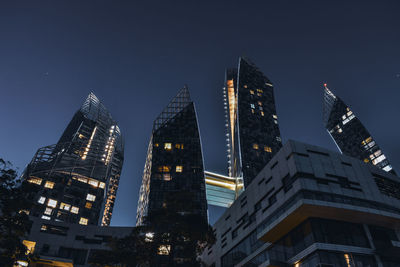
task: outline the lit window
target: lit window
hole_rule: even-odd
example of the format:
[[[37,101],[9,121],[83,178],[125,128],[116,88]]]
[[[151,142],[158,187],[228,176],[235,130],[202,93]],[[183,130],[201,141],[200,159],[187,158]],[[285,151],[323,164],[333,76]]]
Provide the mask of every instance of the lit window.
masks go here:
[[[47,225],[43,225],[45,224],[42,225],[40,230],[42,231],[46,231],[47,229]]]
[[[95,201],[96,198],[97,197],[91,194],[87,194],[86,200],[91,201]]]
[[[168,181],[172,180],[170,173],[164,173],[163,175],[163,179],[164,181]]]
[[[263,111],[260,112],[262,117],[263,115],[264,117],[264,112]]]
[[[265,146],[264,147],[264,151],[269,152],[271,153],[272,151],[271,147]]]
[[[258,105],[261,106],[262,106],[262,102],[260,101],[258,101]]]
[[[165,143],[164,145],[164,149],[168,151],[172,150],[172,144],[170,143]]]
[[[273,121],[275,122],[273,123],[278,124],[278,121],[276,120]]]
[[[247,85],[242,86],[245,88],[247,88]]]
[[[391,165],[388,165],[384,167],[383,170],[387,172],[389,172],[391,169],[392,171],[392,169]]]
[[[250,90],[250,94],[253,95],[254,95],[254,90]]]
[[[155,147],[159,147],[159,144],[157,143],[154,144]]]
[[[346,265],[347,267],[351,267],[352,266],[349,255],[348,254],[344,254],[345,262],[346,260]]]
[[[79,134],[79,138],[82,139],[85,137],[83,134]]]
[[[180,144],[175,144],[175,148],[180,149]]]
[[[98,181],[90,179],[88,183],[93,186],[96,187],[98,187],[99,183]]]
[[[60,207],[58,208],[69,211],[71,206],[71,205],[61,202],[60,205]]]
[[[90,202],[86,202],[85,207],[85,208],[90,209],[92,208],[92,203]]]
[[[251,108],[254,109],[255,107],[255,105],[254,104],[250,104]]]
[[[257,96],[261,97],[263,95],[261,93],[257,93]]]
[[[47,207],[45,210],[44,214],[49,215],[51,215],[52,211],[52,209]]]
[[[381,155],[373,160],[372,161],[373,164],[375,165],[386,159],[385,155],[381,154],[383,155]]]
[[[41,218],[46,220],[50,220],[51,218],[51,217],[44,215],[42,215]]]
[[[105,183],[104,182],[100,182],[99,187],[103,189],[105,188]]]
[[[263,93],[263,90],[259,89],[257,89],[258,94],[259,93]]]
[[[159,172],[170,172],[170,168],[171,170],[170,166],[161,166],[158,168]]]
[[[46,198],[42,196],[38,199],[38,203],[43,204],[45,203]]]
[[[253,145],[253,149],[258,150],[259,148],[258,144],[254,143]]]
[[[41,178],[33,177],[29,177],[31,178],[27,181],[30,183],[33,183],[39,185],[41,185],[42,181],[42,180]]]
[[[180,172],[178,173],[182,172],[183,168],[183,166],[176,166],[176,172]]]
[[[253,115],[255,113],[254,109],[251,109]]]
[[[170,254],[170,250],[171,246],[169,245],[162,245],[158,247],[158,251],[157,254],[160,255],[168,255]]]
[[[272,115],[274,119],[277,119],[277,115],[274,114]]]
[[[51,207],[56,208],[57,204],[57,201],[52,199],[49,199],[48,202],[47,206]]]
[[[366,163],[370,162],[369,161],[369,159],[365,158],[364,161]]]
[[[86,225],[88,224],[88,219],[86,218],[81,217],[79,223],[79,224]]]
[[[54,185],[54,182],[48,181],[47,180],[44,186],[46,188],[53,189]]]
[[[70,212],[76,214],[78,214],[79,210],[79,208],[74,206],[73,207],[72,205],[71,210]]]
[[[27,251],[26,250],[26,255],[33,253],[36,245],[36,242],[33,241],[23,240],[23,242],[22,242],[25,247],[26,247]],[[27,266],[29,265],[24,265]]]

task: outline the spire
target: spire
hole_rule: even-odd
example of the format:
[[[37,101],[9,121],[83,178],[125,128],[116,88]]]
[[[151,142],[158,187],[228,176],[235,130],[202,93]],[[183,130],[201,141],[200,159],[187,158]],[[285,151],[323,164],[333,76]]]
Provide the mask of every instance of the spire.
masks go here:
[[[167,122],[174,117],[192,102],[189,91],[187,85],[185,85],[164,109],[156,119],[154,122],[153,127],[153,132],[155,132]]]
[[[326,125],[329,119],[330,114],[334,104],[337,98],[328,88],[326,83],[323,84],[324,90],[324,97],[323,116],[323,121],[325,125]]]

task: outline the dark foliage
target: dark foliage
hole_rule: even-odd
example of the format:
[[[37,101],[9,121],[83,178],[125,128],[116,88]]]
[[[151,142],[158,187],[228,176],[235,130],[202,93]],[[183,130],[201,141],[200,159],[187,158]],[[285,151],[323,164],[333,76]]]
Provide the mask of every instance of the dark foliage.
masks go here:
[[[27,198],[32,187],[29,183],[21,181],[18,177],[17,171],[13,169],[10,163],[0,158],[0,266],[12,266],[15,260],[25,256],[26,248],[22,243],[22,239],[29,230],[31,225],[27,213],[23,211],[28,211],[32,203]]]
[[[103,266],[108,265],[115,266],[119,265],[126,266],[201,266],[197,256],[202,252],[205,247],[215,243],[215,237],[211,227],[203,218],[201,215],[192,213],[195,201],[191,201],[192,197],[191,193],[179,192],[166,199],[164,207],[146,218],[146,222],[144,226],[139,226],[134,229],[131,235],[121,239],[115,239],[110,242],[111,252],[98,252],[91,260],[92,266]]]

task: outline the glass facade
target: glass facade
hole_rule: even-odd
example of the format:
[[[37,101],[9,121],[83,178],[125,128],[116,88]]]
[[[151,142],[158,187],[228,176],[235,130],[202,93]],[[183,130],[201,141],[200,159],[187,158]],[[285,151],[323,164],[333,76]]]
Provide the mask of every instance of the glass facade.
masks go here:
[[[273,86],[270,80],[252,63],[248,59],[240,58],[238,68],[236,69],[228,69],[226,73],[224,92],[228,149],[228,170],[229,176],[243,180],[245,188],[249,184],[282,146],[274,99]]]
[[[101,225],[106,226],[110,224],[115,199],[123,163],[124,148],[120,129],[107,110],[95,95],[91,92],[81,107],[75,114],[62,135],[57,144],[44,147],[39,149],[25,170],[23,176],[27,181],[37,185],[37,191],[33,199],[34,204],[29,214],[43,219],[68,222],[73,223]]]
[[[196,202],[195,212],[207,219],[207,209],[206,194],[203,161],[201,144],[196,113],[194,104],[190,97],[188,89],[185,86],[169,104],[154,122],[153,128],[147,155],[140,193],[137,212],[137,225],[143,224],[145,216],[163,207],[164,202],[168,196],[178,192],[189,192],[193,194]]]
[[[324,124],[328,132],[331,136],[342,153],[359,159],[367,163],[370,163],[388,172],[395,174],[395,172],[389,162],[385,155],[374,139],[361,122],[344,102],[338,97],[333,94],[328,88],[326,84],[324,84]]]
[[[247,262],[244,266],[257,266],[269,260],[270,262],[279,263],[283,265],[290,259],[306,249],[315,243],[322,243],[336,245],[341,245],[366,248],[371,248],[365,231],[362,225],[353,223],[317,218],[312,218],[305,221],[292,230],[286,235],[253,258]],[[311,255],[296,266],[317,266],[318,263],[335,264],[332,266],[376,266],[374,265],[362,265],[365,264],[376,264],[374,258],[368,255],[364,256],[359,256],[343,253],[343,254],[323,252],[322,251]],[[257,231],[253,231],[238,244],[221,258],[221,266],[225,267],[234,266],[253,253],[265,243],[257,239]],[[345,255],[348,255],[347,260],[354,265],[340,265],[347,261]],[[390,229],[384,228],[385,233],[389,233]]]

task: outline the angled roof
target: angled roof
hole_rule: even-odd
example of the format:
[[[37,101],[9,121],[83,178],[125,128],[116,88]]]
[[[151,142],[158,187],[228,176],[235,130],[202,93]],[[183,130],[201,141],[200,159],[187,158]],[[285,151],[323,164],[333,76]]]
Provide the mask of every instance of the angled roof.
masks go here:
[[[325,125],[327,124],[333,107],[337,99],[337,98],[328,88],[326,83],[322,86],[324,86],[324,97],[323,116],[323,121]]]
[[[192,102],[189,91],[187,86],[185,85],[178,93],[169,103],[155,120],[153,124],[153,132],[157,131],[160,128],[165,124],[171,119],[174,117]]]

